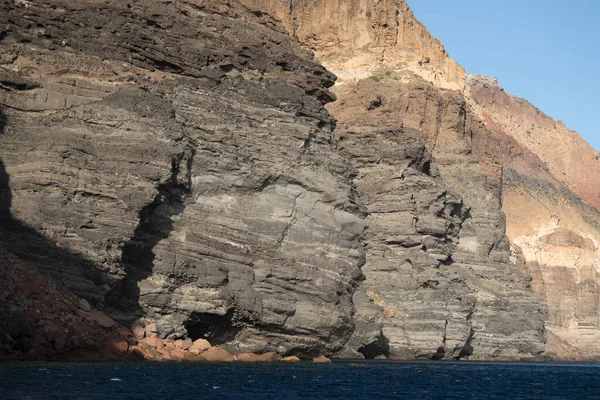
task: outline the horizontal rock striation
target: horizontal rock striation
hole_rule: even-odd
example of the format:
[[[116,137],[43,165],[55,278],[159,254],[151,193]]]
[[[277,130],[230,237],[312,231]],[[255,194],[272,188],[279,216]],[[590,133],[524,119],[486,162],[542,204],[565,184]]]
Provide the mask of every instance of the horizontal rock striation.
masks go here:
[[[332,85],[335,77],[319,65],[267,16],[258,16],[236,3],[179,1],[166,4],[152,1],[99,3],[50,1],[19,3],[1,2],[3,27],[0,74],[0,98],[8,120],[0,148],[10,198],[4,205],[20,223],[3,229],[2,242],[14,253],[34,263],[64,285],[124,323],[146,318],[157,323],[160,337],[203,337],[241,351],[318,354],[339,350],[353,329],[351,296],[364,258],[359,240],[364,224],[354,202],[351,177],[355,172],[336,150],[332,138],[333,122],[322,104],[334,98],[325,88]]]
[[[521,270],[532,277],[532,289],[547,304],[548,316],[546,327],[549,333],[546,350],[564,359],[597,359],[600,353],[598,346],[599,327],[598,323],[599,285],[597,269],[600,264],[598,245],[600,238],[600,213],[597,208],[598,180],[594,178],[600,173],[597,153],[575,133],[544,114],[526,101],[505,93],[496,80],[477,76],[468,77],[467,99],[490,131],[492,140],[501,151],[487,151],[490,157],[497,159],[505,168],[503,179],[503,208],[507,215],[507,234],[511,240],[513,256]]]
[[[510,135],[501,135],[464,95],[464,72],[414,18],[405,1],[292,1],[270,0],[80,1],[47,0],[35,1],[0,1],[0,132],[0,244],[112,318],[132,328],[142,356],[156,359],[187,358],[181,344],[208,340],[214,347],[209,358],[256,360],[262,355],[328,361],[322,356],[409,359],[533,359],[543,356],[548,317],[552,351],[578,352],[558,327],[592,326],[596,313],[593,268],[580,268],[576,279],[560,272],[554,292],[577,293],[577,320],[565,312],[572,304],[550,295],[544,267],[535,268],[526,239],[514,240],[511,254],[502,205],[515,191],[502,192],[502,185],[517,182],[521,172],[536,169],[535,177],[556,183],[545,159]],[[536,245],[592,252],[596,239],[569,225],[539,231]],[[336,80],[301,44],[316,52],[321,62],[346,80],[329,92]],[[496,156],[498,145],[510,150],[504,158]],[[529,158],[518,164],[519,154]]]
[[[400,359],[426,358],[521,359],[538,357],[544,350],[544,309],[529,289],[527,282],[509,261],[509,243],[504,235],[505,219],[500,207],[501,171],[489,162],[484,163],[474,153],[474,142],[487,135],[482,125],[470,112],[460,92],[443,92],[417,77],[407,79],[391,74],[382,74],[377,81],[369,79],[361,81],[355,86],[337,88],[341,100],[328,106],[338,120],[338,148],[349,157],[358,172],[355,182],[357,192],[367,211],[365,237],[366,261],[362,269],[366,278],[355,294],[356,331],[344,355],[351,354],[354,348],[368,358],[383,356]]]

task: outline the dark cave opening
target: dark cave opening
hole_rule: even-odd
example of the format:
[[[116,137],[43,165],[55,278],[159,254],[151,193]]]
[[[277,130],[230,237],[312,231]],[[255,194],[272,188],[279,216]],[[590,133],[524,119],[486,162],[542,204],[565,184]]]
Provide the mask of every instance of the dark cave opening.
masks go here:
[[[375,341],[358,349],[358,352],[362,354],[366,359],[374,359],[380,356],[389,357],[390,353],[389,340],[381,333]]]
[[[428,161],[423,164],[422,171],[425,175],[430,176],[431,176],[431,161]]]
[[[192,313],[184,324],[188,334],[188,337],[194,341],[198,339],[206,339],[213,345],[221,345],[234,339],[241,328],[235,326],[233,319],[234,315],[233,310],[229,310],[225,315],[212,314],[208,313]]]
[[[437,349],[436,353],[432,355],[431,360],[436,361],[441,360],[446,356],[446,352],[444,347],[442,346]]]

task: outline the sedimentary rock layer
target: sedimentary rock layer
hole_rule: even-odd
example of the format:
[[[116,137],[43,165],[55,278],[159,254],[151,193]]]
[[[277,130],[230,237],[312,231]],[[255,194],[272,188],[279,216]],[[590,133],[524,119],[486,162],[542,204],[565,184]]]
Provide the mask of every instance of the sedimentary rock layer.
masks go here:
[[[431,357],[431,349],[438,349],[433,358],[522,358],[539,356],[544,350],[544,308],[530,291],[527,281],[509,261],[509,245],[504,233],[504,215],[500,207],[501,184],[499,168],[491,168],[491,162],[483,163],[473,152],[475,142],[488,134],[477,118],[472,115],[460,93],[440,90],[419,78],[406,74],[382,73],[377,80],[367,79],[355,85],[342,85],[336,90],[341,100],[328,106],[339,121],[337,132],[339,150],[348,156],[359,172],[355,180],[358,195],[367,212],[365,237],[366,261],[362,269],[366,278],[355,295],[357,330],[350,344],[367,356],[383,354],[395,358]]]
[[[339,349],[352,330],[351,297],[364,258],[358,239],[364,228],[351,192],[353,168],[339,155],[332,140],[333,122],[321,104],[333,98],[326,90],[335,77],[313,61],[271,18],[253,14],[237,3],[180,1],[164,3],[152,1],[106,3],[49,1],[16,3],[6,1],[2,3],[1,100],[7,117],[0,152],[6,174],[3,205],[19,222],[19,226],[5,226],[2,242],[16,254],[32,262],[79,295],[126,323],[146,318],[157,322],[160,337],[206,337],[217,343],[231,342],[242,350],[319,353]]]
[[[597,343],[600,332],[598,305],[600,301],[597,269],[600,264],[600,215],[598,203],[600,165],[598,161],[600,155],[579,137],[576,132],[568,130],[562,123],[554,121],[526,101],[505,93],[496,80],[475,76],[468,78],[467,97],[492,134],[501,151],[488,152],[505,166],[503,198],[503,208],[507,215],[507,232],[512,244],[514,257],[521,268],[532,276],[532,286],[537,295],[547,304],[548,312],[547,328],[550,333],[547,349],[562,358],[577,359],[597,358],[600,353]]]
[[[46,0],[33,2],[0,1],[0,100],[6,116],[0,141],[0,210],[4,219],[0,240],[8,249],[117,320],[135,328],[156,324],[156,335],[163,339],[204,338],[233,354],[275,352],[280,355],[412,358],[532,359],[543,354],[545,309],[511,261],[501,204],[502,162],[489,156],[491,131],[480,123],[459,90],[464,84],[464,73],[414,18],[405,2],[265,1],[81,1]],[[336,80],[300,43],[315,50],[321,61],[351,80],[336,88],[339,100],[330,107],[339,127],[323,106],[336,98],[328,90]],[[589,247],[589,242],[562,231],[548,234],[544,243],[551,245],[565,240]]]

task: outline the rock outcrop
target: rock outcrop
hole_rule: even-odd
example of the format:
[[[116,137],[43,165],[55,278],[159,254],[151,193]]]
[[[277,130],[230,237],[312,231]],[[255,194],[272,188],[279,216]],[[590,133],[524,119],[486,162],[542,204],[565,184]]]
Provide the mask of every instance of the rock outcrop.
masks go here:
[[[438,38],[433,38],[426,29],[415,17],[405,0],[318,0],[241,0],[249,7],[260,12],[270,12],[282,21],[283,25],[306,47],[315,52],[320,62],[343,80],[354,80],[367,78],[382,69],[388,70],[411,71],[439,87],[461,91],[465,86],[465,69],[450,57]]]
[[[270,361],[329,360],[328,356],[403,359],[532,359],[543,357],[545,349],[560,356],[594,349],[575,342],[585,334],[595,338],[597,316],[596,255],[599,239],[580,225],[598,223],[594,200],[574,165],[564,179],[555,178],[563,167],[557,155],[539,155],[539,146],[507,131],[506,116],[484,101],[488,89],[465,88],[464,71],[414,17],[405,1],[261,0],[80,1],[44,0],[34,2],[1,0],[0,5],[0,218],[0,244],[29,267],[34,267],[77,296],[70,303],[101,333],[107,352],[155,360]],[[528,226],[518,225],[521,200],[569,200],[580,222],[537,226],[549,216],[533,206],[540,219]],[[332,90],[336,77],[313,58],[313,50],[321,63],[342,78]],[[24,285],[18,299],[22,303],[32,289]],[[132,329],[113,336],[118,322]]]
[[[0,361],[23,360],[82,361],[100,361],[130,359],[128,339],[130,335],[129,331],[101,312],[91,308],[87,301],[76,297],[64,288],[53,283],[29,265],[11,255],[4,249],[0,248],[0,344]]]
[[[359,240],[364,224],[354,203],[351,179],[353,169],[336,150],[332,138],[333,122],[322,104],[334,98],[326,89],[334,83],[334,76],[317,64],[270,17],[258,16],[237,3],[180,1],[164,3],[152,1],[98,3],[92,0],[75,4],[58,1],[2,3],[4,29],[0,75],[7,125],[1,140],[0,155],[10,181],[11,213],[69,254],[49,254],[51,249],[31,239],[28,229],[7,229],[2,241],[17,255],[34,263],[76,293],[125,324],[144,317],[156,323],[160,338],[203,337],[217,344],[231,343],[235,350],[253,352],[271,349],[281,352],[330,353],[342,347],[352,330],[352,292],[360,275],[363,253]],[[52,262],[41,262],[39,257],[52,257]]]
[[[473,76],[468,79],[467,97],[474,110],[483,120],[502,150],[493,154],[505,166],[503,198],[503,208],[507,215],[507,232],[512,244],[514,258],[519,266],[532,277],[532,288],[547,305],[548,313],[547,329],[550,333],[547,350],[565,359],[594,359],[600,356],[598,341],[600,330],[599,320],[600,284],[597,271],[600,264],[600,216],[598,198],[600,191],[600,154],[583,141],[579,135],[544,114],[526,101],[506,93],[495,79]]]
[[[425,358],[465,358],[476,359],[537,357],[544,351],[544,308],[530,291],[527,283],[509,261],[509,243],[504,234],[504,215],[500,207],[501,185],[501,170],[479,160],[473,152],[477,139],[488,134],[478,119],[470,113],[463,97],[459,92],[441,91],[420,78],[383,73],[377,80],[365,79],[354,86],[344,85],[336,89],[341,100],[328,106],[339,121],[336,135],[340,151],[348,156],[358,171],[355,183],[358,195],[365,207],[366,216],[364,280],[354,296],[357,330],[349,345],[368,358],[380,356],[402,359]]]

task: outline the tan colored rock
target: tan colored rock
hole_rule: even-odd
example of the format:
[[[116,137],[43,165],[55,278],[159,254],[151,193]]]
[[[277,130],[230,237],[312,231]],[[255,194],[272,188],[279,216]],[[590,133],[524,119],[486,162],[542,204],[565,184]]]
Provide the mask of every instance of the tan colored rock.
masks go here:
[[[157,324],[155,323],[151,323],[145,326],[145,333],[146,337],[157,337]]]
[[[162,348],[157,350],[161,355],[162,357],[162,361],[172,361],[173,359],[171,353],[166,348]]]
[[[245,4],[263,11],[267,10],[282,20],[288,31],[298,38],[303,45],[313,50],[324,65],[343,80],[364,79],[374,74],[382,68],[408,70],[439,87],[447,89],[462,90],[465,86],[465,70],[449,56],[444,47],[437,38],[433,38],[424,26],[415,17],[405,0],[382,0],[376,1],[354,0],[328,0],[292,2],[285,0],[240,0]]]
[[[192,347],[193,343],[194,342],[190,339],[188,338],[184,340],[178,340],[174,343],[176,348],[180,349],[185,351],[190,349]]]
[[[277,353],[273,352],[268,352],[258,355],[257,354],[257,358],[258,362],[276,362],[281,360],[281,358]]]
[[[320,356],[313,359],[313,363],[331,363],[331,360],[325,356],[324,355],[320,355]]]
[[[282,362],[292,363],[296,363],[301,362],[300,358],[296,356],[289,356],[282,358]]]
[[[258,357],[256,354],[252,353],[242,353],[234,356],[234,360],[240,362],[258,362]]]
[[[233,362],[234,358],[233,355],[224,349],[215,346],[210,348],[206,351],[202,352],[200,358],[206,361],[213,362]]]
[[[185,361],[186,359],[186,352],[185,352],[181,350],[174,350],[170,353],[171,357],[171,360],[176,361]]]
[[[192,346],[189,349],[190,352],[196,355],[198,355],[211,348],[210,344],[207,340],[203,339],[197,339],[197,340],[193,342]]]
[[[142,343],[144,343],[148,344],[151,348],[158,349],[162,349],[163,347],[163,343],[159,338],[155,337],[147,337],[142,340]]]
[[[145,336],[145,329],[139,325],[135,325],[132,329],[133,334],[136,339],[139,340],[143,339]]]
[[[194,354],[190,352],[187,351],[183,353],[185,354],[184,359],[185,361],[194,362],[200,361],[199,357]]]

